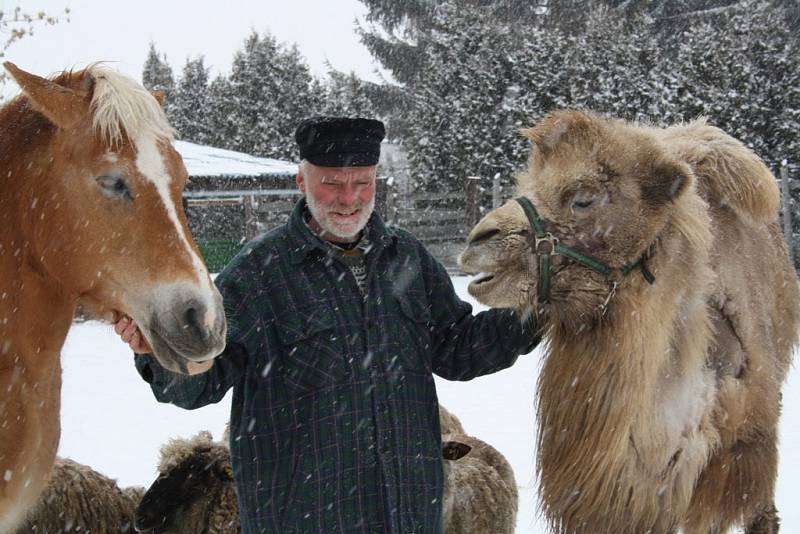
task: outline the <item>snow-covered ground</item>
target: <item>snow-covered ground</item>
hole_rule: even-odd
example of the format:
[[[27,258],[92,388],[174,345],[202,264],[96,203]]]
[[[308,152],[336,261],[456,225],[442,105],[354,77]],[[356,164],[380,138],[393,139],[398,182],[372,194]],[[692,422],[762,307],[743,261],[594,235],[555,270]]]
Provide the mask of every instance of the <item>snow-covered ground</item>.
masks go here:
[[[59,455],[73,458],[117,479],[121,485],[149,485],[156,475],[155,469],[160,445],[173,437],[189,437],[199,430],[208,429],[218,438],[221,434],[228,416],[230,397],[226,397],[221,403],[194,411],[185,411],[169,405],[158,404],[134,369],[131,352],[105,323],[89,322],[75,325],[69,335],[63,352],[62,437]],[[533,471],[535,452],[533,446],[535,432],[533,405],[539,355],[535,352],[522,358],[510,369],[466,383],[449,382],[437,379],[440,402],[459,416],[468,432],[489,442],[504,453],[514,468],[520,490],[520,509],[517,532],[528,534],[545,533],[542,523],[537,521]],[[800,371],[794,368],[784,391],[784,412],[781,425],[781,458],[777,494],[777,506],[781,515],[783,532],[800,532],[800,425]],[[466,292],[467,277],[454,277],[453,281],[461,297],[474,303]]]

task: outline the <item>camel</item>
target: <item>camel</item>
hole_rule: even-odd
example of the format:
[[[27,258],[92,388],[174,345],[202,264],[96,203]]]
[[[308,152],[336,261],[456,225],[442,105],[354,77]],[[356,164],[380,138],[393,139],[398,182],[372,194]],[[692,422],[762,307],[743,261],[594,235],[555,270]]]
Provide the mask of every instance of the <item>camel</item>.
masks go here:
[[[537,475],[542,513],[554,533],[719,533],[741,525],[751,534],[778,532],[779,521],[774,502],[781,389],[797,342],[800,299],[797,276],[789,260],[777,220],[779,194],[775,179],[760,159],[743,144],[702,119],[664,129],[605,118],[590,112],[564,110],[554,112],[522,133],[534,144],[527,168],[517,178],[517,197],[487,214],[472,230],[459,261],[463,271],[478,275],[469,285],[470,294],[487,306],[515,308],[522,318],[535,316],[544,336],[544,357],[537,388]]]

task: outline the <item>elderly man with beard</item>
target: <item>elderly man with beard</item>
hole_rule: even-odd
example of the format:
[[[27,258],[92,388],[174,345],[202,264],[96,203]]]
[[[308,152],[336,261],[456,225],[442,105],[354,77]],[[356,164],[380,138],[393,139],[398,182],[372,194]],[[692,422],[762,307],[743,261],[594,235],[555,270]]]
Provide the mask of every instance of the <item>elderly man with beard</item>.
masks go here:
[[[381,121],[359,118],[315,117],[302,122],[295,133],[302,159],[295,182],[306,196],[297,203],[288,223],[255,239],[241,251],[215,280],[225,301],[229,329],[225,353],[211,362],[195,365],[192,376],[171,374],[147,354],[149,347],[130,319],[121,320],[115,328],[137,353],[136,366],[159,400],[190,409],[219,401],[232,388],[230,447],[243,533],[441,533],[442,467],[438,407],[433,374],[452,380],[466,380],[506,368],[539,341],[531,321],[509,320],[510,310],[489,310],[473,316],[471,306],[457,298],[448,274],[415,237],[402,229],[387,227],[374,211],[377,166],[384,129]]]

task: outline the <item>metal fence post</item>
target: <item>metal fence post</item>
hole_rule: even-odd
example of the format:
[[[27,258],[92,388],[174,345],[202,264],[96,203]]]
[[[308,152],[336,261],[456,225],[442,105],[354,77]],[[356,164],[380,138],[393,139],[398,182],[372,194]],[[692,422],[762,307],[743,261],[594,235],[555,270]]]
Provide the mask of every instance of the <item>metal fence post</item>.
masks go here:
[[[467,178],[466,205],[466,222],[470,228],[478,222],[479,218],[479,205],[478,182],[481,177],[471,176]]]
[[[492,208],[497,209],[501,204],[500,179],[500,173],[498,173],[493,177],[492,192]]]
[[[243,195],[242,200],[244,205],[245,227],[245,236],[247,241],[249,241],[256,237],[258,233],[258,217],[256,211],[255,200],[254,195]]]

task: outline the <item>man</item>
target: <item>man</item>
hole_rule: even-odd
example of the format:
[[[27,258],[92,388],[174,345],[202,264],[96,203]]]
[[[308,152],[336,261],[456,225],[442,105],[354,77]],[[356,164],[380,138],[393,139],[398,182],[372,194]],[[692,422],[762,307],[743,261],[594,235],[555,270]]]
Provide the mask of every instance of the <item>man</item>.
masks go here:
[[[152,356],[137,355],[135,364],[159,400],[192,409],[220,400],[233,387],[231,414],[231,453],[244,533],[440,533],[443,479],[437,399],[432,372],[450,380],[465,380],[506,368],[538,342],[531,325],[523,326],[510,310],[488,310],[473,317],[470,305],[457,298],[447,272],[409,232],[387,227],[373,210],[377,164],[385,127],[378,120],[316,117],[302,122],[295,133],[302,159],[295,182],[306,197],[298,202],[288,223],[259,237],[242,251],[216,279],[225,303],[229,326],[228,345],[223,354],[212,362],[195,365],[193,376],[178,376],[160,368]],[[147,352],[149,347],[129,320],[116,328],[137,352]]]

